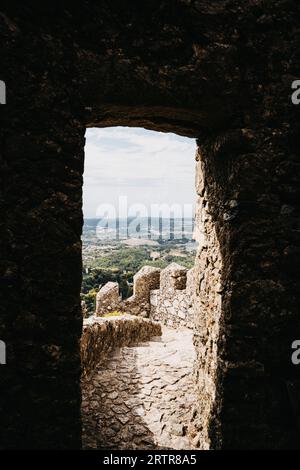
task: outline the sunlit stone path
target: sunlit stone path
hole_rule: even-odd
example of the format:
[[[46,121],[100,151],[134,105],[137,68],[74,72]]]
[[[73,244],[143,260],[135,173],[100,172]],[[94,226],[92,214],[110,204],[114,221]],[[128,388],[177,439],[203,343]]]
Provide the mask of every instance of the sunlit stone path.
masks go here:
[[[112,358],[103,365],[99,366],[92,377],[84,382],[83,389],[82,417],[83,421],[83,448],[88,449],[98,448],[115,449],[189,449],[193,447],[187,431],[191,413],[191,406],[195,399],[191,377],[194,358],[194,348],[192,342],[192,331],[188,329],[182,329],[178,330],[162,327],[162,337],[154,337],[151,341],[132,347],[125,347],[114,354]]]

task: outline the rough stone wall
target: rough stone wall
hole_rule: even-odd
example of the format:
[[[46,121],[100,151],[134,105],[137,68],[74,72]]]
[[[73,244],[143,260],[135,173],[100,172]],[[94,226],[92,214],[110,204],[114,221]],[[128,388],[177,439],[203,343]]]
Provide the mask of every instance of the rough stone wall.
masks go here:
[[[120,309],[121,301],[119,293],[119,284],[116,282],[107,282],[104,286],[100,288],[96,296],[96,310],[95,314],[98,316],[104,315]]]
[[[162,335],[161,328],[159,324],[148,319],[139,318],[129,315],[125,315],[120,317],[109,317],[103,318],[91,317],[84,320],[81,341],[82,380],[91,375],[99,364],[103,365],[106,359],[111,356],[114,351],[121,347],[135,345],[141,342],[146,341],[153,337]]]
[[[188,271],[187,269],[175,263],[173,263],[161,271],[160,280],[160,288],[151,291],[150,298],[150,318],[174,328],[181,327],[194,328],[194,322],[193,293],[194,285],[193,270]]]
[[[211,448],[210,433],[210,427],[213,420],[214,424],[214,432],[216,442],[220,442],[221,438],[219,424],[219,409],[221,405],[216,385],[219,371],[223,366],[219,361],[219,353],[218,346],[220,338],[220,324],[222,320],[222,286],[221,282],[222,268],[222,258],[218,239],[209,206],[208,196],[205,190],[203,164],[198,150],[196,154],[196,189],[198,197],[195,218],[195,225],[196,229],[194,235],[199,244],[195,262],[194,277],[197,281],[195,295],[192,296],[193,308],[197,313],[194,317],[194,342],[196,353],[196,358],[194,370],[194,377],[199,396],[201,396],[199,403],[195,404],[192,423],[199,431],[195,438],[197,446],[202,449],[207,449]]]
[[[140,315],[144,317],[149,317],[150,311],[150,293],[152,289],[156,289],[159,285],[160,274],[160,270],[161,269],[149,266],[145,266],[139,270],[134,277],[133,282],[134,280],[133,296],[125,300],[123,304],[125,310],[135,315]]]
[[[139,270],[134,277],[134,295],[127,299],[122,300],[119,295],[119,286],[117,282],[108,282],[98,292],[96,298],[96,315],[101,316],[116,310],[143,317],[147,317],[171,327],[184,327],[193,328],[194,322],[193,296],[195,291],[195,282],[193,274],[194,270],[189,271],[176,263],[172,263],[163,270],[149,266],[145,266]]]
[[[219,147],[209,139],[200,145],[200,157],[204,167],[205,191],[208,202],[208,208],[215,230],[222,259],[221,270],[221,282],[218,287],[218,266],[216,272],[216,284],[220,293],[219,324],[215,323],[214,313],[209,304],[199,317],[199,342],[196,349],[202,362],[201,345],[206,344],[213,352],[213,374],[209,372],[207,379],[199,381],[200,393],[208,390],[212,409],[208,413],[210,424],[208,431],[210,447],[220,445],[225,448],[277,448],[298,447],[294,401],[298,395],[299,371],[292,365],[290,356],[293,324],[297,324],[295,299],[296,273],[290,252],[295,252],[295,233],[292,220],[288,222],[291,232],[284,234],[287,221],[284,208],[287,202],[295,205],[294,193],[287,174],[295,164],[292,157],[285,163],[286,149],[293,153],[293,137],[278,120],[276,130],[267,129],[263,131],[245,129],[224,138]],[[205,337],[202,332],[201,317],[212,323]],[[209,344],[212,326],[216,333]],[[211,287],[206,286],[209,295],[213,294]],[[242,422],[240,412],[245,416],[246,424]],[[221,378],[222,388],[215,387]],[[201,288],[199,301],[204,294]],[[207,383],[212,385],[207,389]]]
[[[289,0],[257,1],[160,0],[123,2],[43,2],[1,1],[0,29],[1,79],[6,82],[7,104],[0,106],[1,221],[0,260],[1,277],[0,338],[6,342],[7,364],[1,368],[2,391],[0,398],[0,448],[79,448],[81,432],[80,411],[80,365],[79,342],[82,325],[80,306],[82,201],[81,194],[84,153],[84,134],[86,127],[116,125],[142,126],[154,130],[175,132],[198,139],[208,208],[213,229],[209,239],[217,239],[221,255],[220,324],[215,316],[216,288],[207,286],[198,303],[206,308],[195,311],[197,361],[195,371],[199,386],[198,406],[207,397],[202,446],[229,448],[299,448],[296,411],[293,404],[299,401],[300,371],[291,362],[291,344],[299,330],[299,108],[291,103],[291,82],[299,77],[299,2]],[[205,364],[203,345],[216,359],[214,372]],[[201,330],[201,322],[211,327],[205,336]],[[202,365],[207,368],[205,381],[199,376]],[[210,262],[211,278],[219,279]],[[205,259],[205,250],[196,262],[196,270],[201,259]]]
[[[134,275],[133,295],[127,299],[122,300],[121,296],[119,294],[119,284],[116,282],[107,282],[98,292],[96,298],[96,315],[101,316],[116,310],[123,311],[123,312],[144,317],[149,317],[150,311],[150,294],[151,290],[159,287],[160,273],[160,269],[150,266],[144,266]]]
[[[158,321],[172,328],[185,327],[193,329],[194,325],[194,317],[193,313],[194,311],[192,301],[186,294],[186,290],[179,290],[172,292],[162,292],[159,290],[153,290],[151,293],[151,297],[150,301],[151,303],[150,318],[156,321]]]
[[[194,449],[193,429],[189,429],[193,404],[196,400],[193,385],[192,371],[195,352],[192,343],[192,331],[187,329],[178,330],[162,326],[162,336],[152,338],[145,343],[124,347],[110,355],[107,361],[98,364],[93,374],[83,380],[82,393],[83,449],[125,450],[132,449],[138,450]]]

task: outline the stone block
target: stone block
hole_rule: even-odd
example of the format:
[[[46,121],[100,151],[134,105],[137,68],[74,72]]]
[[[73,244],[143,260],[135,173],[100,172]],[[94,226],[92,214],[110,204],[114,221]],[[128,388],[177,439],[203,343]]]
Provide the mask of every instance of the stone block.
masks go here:
[[[138,271],[138,272],[134,277],[134,296],[137,298],[141,298],[149,301],[150,295],[150,291],[159,288],[160,278],[160,272],[161,272],[160,268],[156,268],[151,266],[145,266]]]
[[[119,308],[120,308],[119,283],[115,282],[108,282],[101,288],[97,294],[96,299],[96,315],[101,316],[108,312],[110,312]]]
[[[172,263],[161,271],[160,278],[160,287],[161,291],[169,290],[170,291],[178,290],[182,290],[186,288],[187,269],[184,267],[176,263]]]
[[[157,306],[158,304],[159,295],[159,291],[157,290],[152,290],[150,294],[150,304],[153,306]]]

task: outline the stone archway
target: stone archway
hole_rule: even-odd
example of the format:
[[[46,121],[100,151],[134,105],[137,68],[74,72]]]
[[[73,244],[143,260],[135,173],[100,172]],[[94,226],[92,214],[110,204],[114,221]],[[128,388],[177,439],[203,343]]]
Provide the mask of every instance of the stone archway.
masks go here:
[[[0,444],[2,448],[80,448],[80,370],[79,341],[82,323],[79,297],[81,277],[81,193],[85,128],[121,124],[177,133],[198,138],[200,175],[197,184],[201,206],[205,206],[206,242],[198,260],[199,315],[196,326],[196,337],[200,412],[193,417],[203,426],[200,446],[214,448],[284,448],[298,446],[295,412],[287,390],[290,383],[295,391],[300,372],[290,361],[290,346],[299,328],[297,276],[299,263],[296,234],[298,185],[297,174],[298,160],[296,108],[290,102],[290,77],[294,77],[299,59],[295,36],[299,6],[286,0],[272,3],[272,14],[264,3],[247,1],[242,5],[232,0],[213,2],[166,1],[130,2],[130,6],[116,0],[109,3],[85,1],[80,8],[68,2],[30,2],[27,6],[8,1],[1,8],[1,56],[8,103],[1,107],[1,167],[5,176],[1,192],[2,217],[0,222],[2,238],[3,301],[1,305],[1,338],[7,345],[7,365],[3,366],[3,392],[0,405],[2,420]]]

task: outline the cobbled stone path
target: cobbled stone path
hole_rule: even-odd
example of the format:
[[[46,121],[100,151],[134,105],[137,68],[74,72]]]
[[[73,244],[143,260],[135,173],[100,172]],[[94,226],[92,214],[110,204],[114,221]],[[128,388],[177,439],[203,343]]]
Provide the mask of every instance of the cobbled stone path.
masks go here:
[[[115,353],[113,357],[104,364],[98,367],[93,376],[84,382],[83,387],[82,417],[83,423],[83,448],[88,449],[192,449],[191,439],[187,436],[187,427],[190,420],[191,408],[195,399],[191,377],[195,352],[192,342],[192,331],[188,329],[175,330],[162,326],[163,333],[161,337],[155,337],[151,341],[132,347],[125,347]]]

